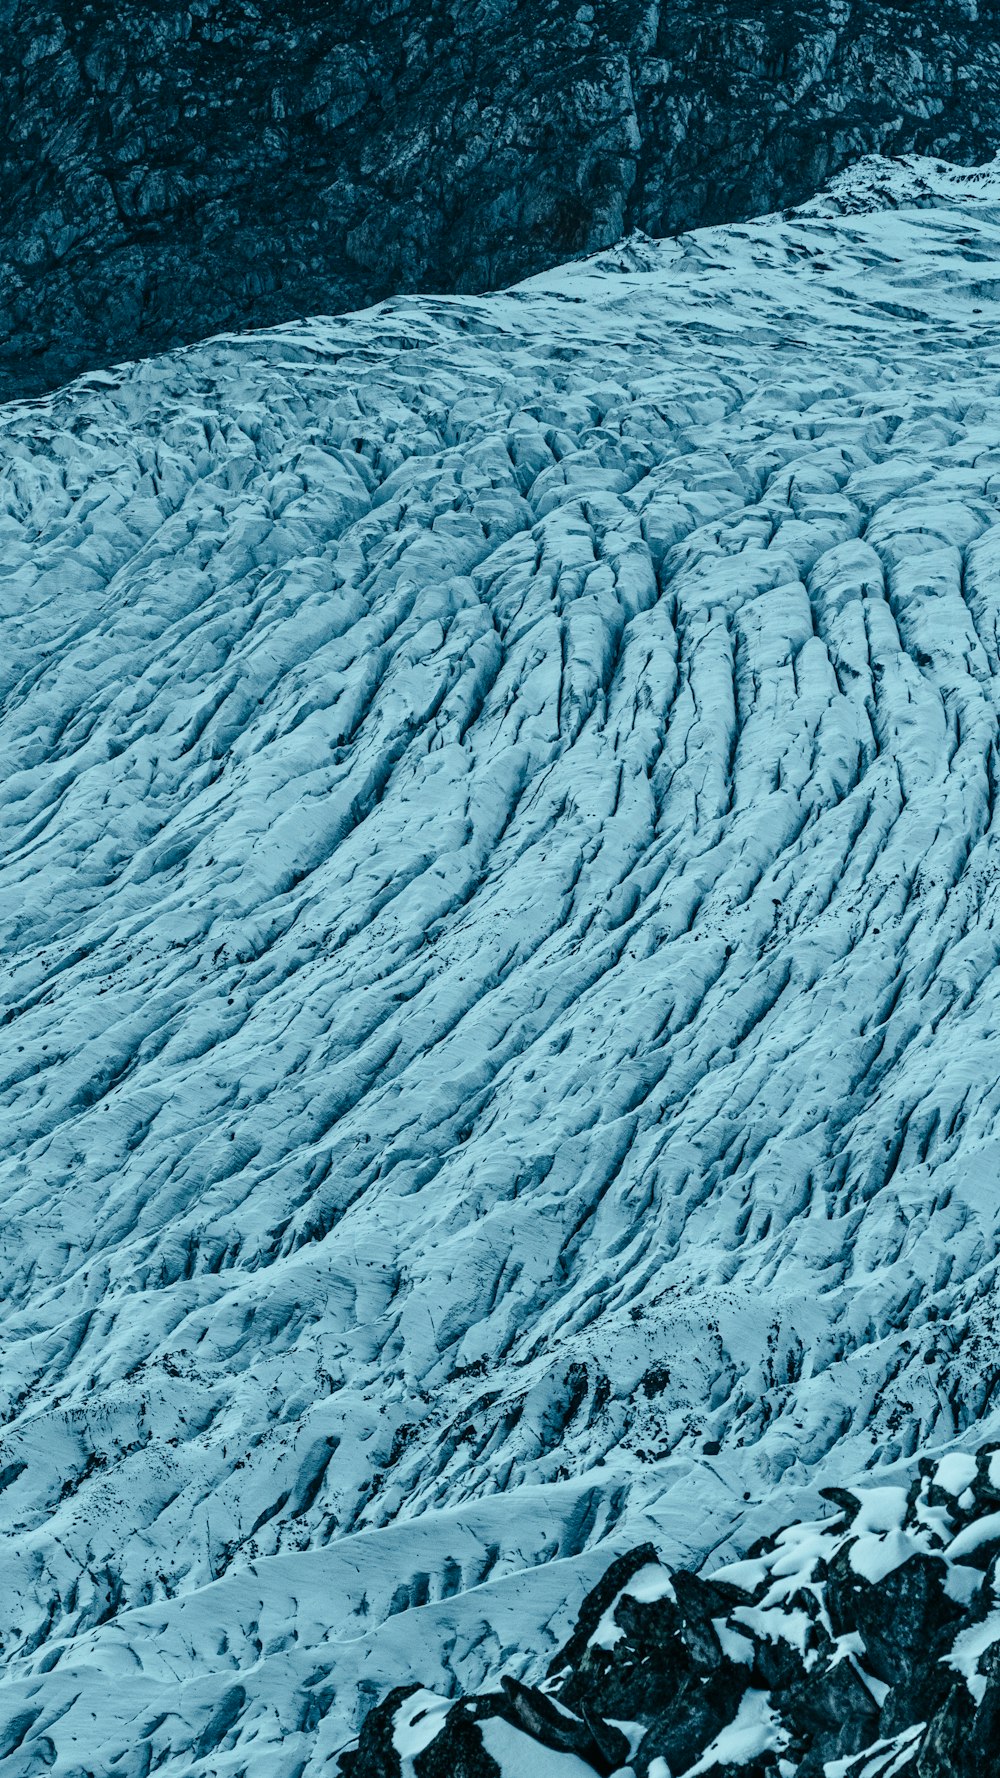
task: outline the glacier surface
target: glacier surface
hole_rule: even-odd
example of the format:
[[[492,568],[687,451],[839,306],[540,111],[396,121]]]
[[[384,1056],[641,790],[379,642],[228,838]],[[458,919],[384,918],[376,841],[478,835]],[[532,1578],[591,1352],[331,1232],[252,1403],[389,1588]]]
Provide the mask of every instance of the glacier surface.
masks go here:
[[[3,1365],[0,1371],[0,1750],[7,1771],[292,1775],[330,1769],[373,1698],[411,1678],[437,1692],[543,1666],[612,1553],[648,1535],[673,1563],[731,1551],[826,1484],[897,1471],[917,1451],[959,1449],[997,1432],[1000,906],[995,816],[1000,675],[1000,172],[871,161],[801,211],[657,243],[641,239],[490,298],[408,299],[118,368],[0,412],[0,1261]]]

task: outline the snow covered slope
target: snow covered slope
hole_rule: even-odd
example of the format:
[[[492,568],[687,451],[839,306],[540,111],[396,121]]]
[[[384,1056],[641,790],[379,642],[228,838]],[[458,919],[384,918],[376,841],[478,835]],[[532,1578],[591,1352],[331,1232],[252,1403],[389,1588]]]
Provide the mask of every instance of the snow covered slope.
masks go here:
[[[318,1773],[390,1684],[476,1687],[510,1656],[541,1672],[612,1553],[649,1534],[667,1561],[691,1563],[808,1507],[816,1488],[995,1432],[1000,1121],[1000,858],[993,834],[1000,662],[1000,174],[874,163],[795,216],[623,248],[489,299],[399,300],[359,315],[214,342],[3,411],[0,541],[0,1115],[2,1740],[7,1772]]]

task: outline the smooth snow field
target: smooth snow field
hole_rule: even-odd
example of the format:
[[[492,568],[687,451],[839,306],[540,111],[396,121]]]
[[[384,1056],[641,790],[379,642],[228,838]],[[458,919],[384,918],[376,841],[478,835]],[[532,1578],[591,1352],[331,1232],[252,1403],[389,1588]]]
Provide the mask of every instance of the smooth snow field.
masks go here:
[[[401,299],[357,315],[231,338],[82,380],[48,400],[0,409],[0,1399],[0,1749],[5,1773],[291,1777],[329,1771],[372,1699],[411,1678],[439,1692],[542,1668],[612,1553],[651,1535],[666,1561],[718,1560],[834,1484],[997,1435],[1000,1118],[1000,840],[995,822],[1000,681],[1000,173],[874,162],[796,214],[613,251],[491,298]]]

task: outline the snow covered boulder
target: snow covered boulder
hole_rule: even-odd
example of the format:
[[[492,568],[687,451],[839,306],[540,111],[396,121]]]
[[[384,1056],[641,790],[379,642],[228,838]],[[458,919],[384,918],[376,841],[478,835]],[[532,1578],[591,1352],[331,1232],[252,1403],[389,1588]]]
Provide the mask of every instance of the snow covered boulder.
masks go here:
[[[450,1703],[428,1693],[394,1692],[367,1721],[358,1749],[343,1765],[353,1778],[562,1778],[632,1773],[637,1778],[936,1778],[980,1778],[1000,1762],[1000,1581],[997,1558],[980,1559],[996,1543],[995,1501],[1000,1455],[993,1448],[921,1461],[911,1485],[828,1490],[835,1511],[821,1520],[797,1522],[758,1542],[744,1557],[707,1577],[662,1566],[648,1543],[618,1558],[583,1603],[578,1623],[540,1689],[506,1677],[500,1691]]]

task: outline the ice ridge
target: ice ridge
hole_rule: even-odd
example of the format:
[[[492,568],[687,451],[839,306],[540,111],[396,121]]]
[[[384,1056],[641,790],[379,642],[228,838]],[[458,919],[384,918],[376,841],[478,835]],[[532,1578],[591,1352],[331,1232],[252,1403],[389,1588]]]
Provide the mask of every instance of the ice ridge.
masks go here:
[[[671,1564],[735,1552],[833,1486],[996,1434],[999,895],[995,818],[1000,664],[1000,178],[915,163],[866,163],[848,201],[606,253],[489,298],[407,299],[123,367],[4,411],[0,423],[0,1274],[3,1279],[0,1466],[1,1746],[9,1771],[294,1775],[323,1769],[390,1685],[477,1688],[518,1657],[522,1676],[543,1670],[610,1557],[648,1536]]]

